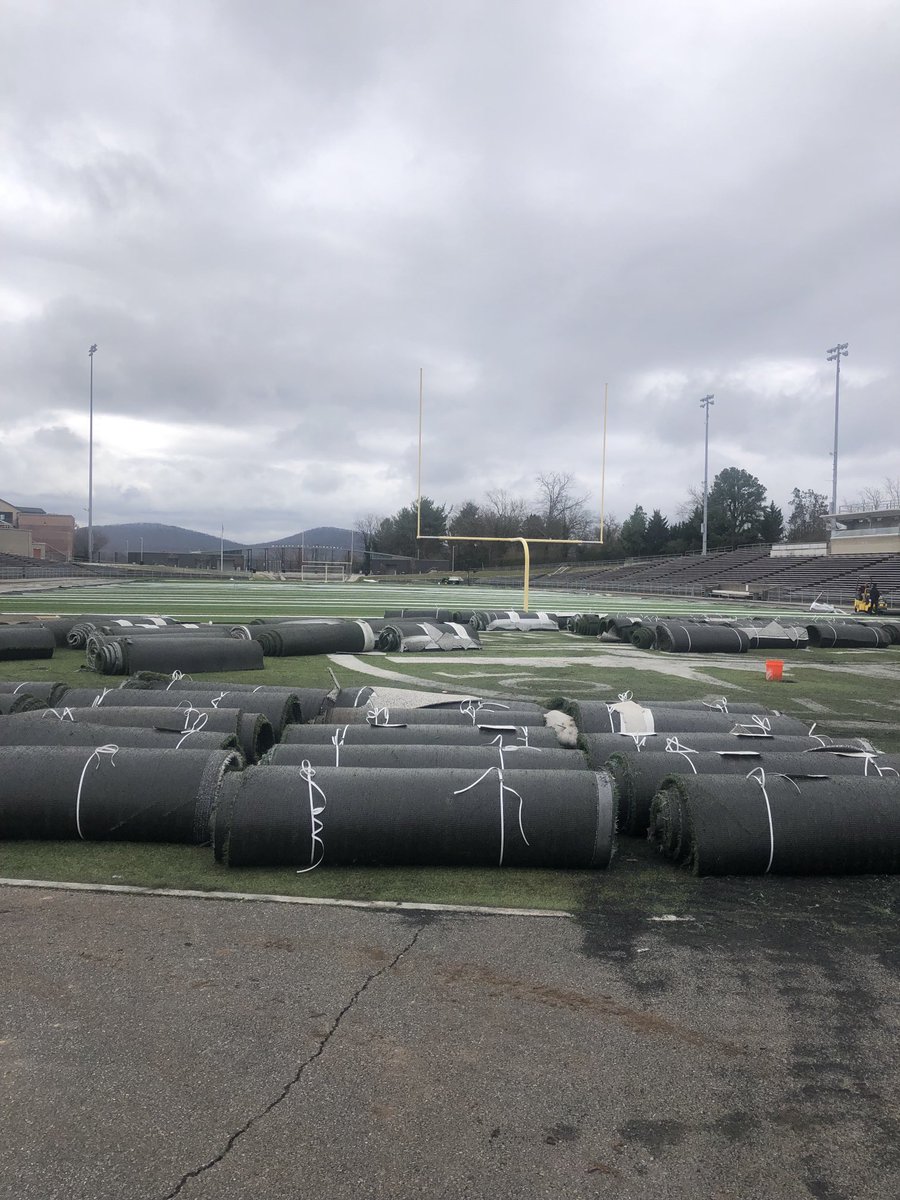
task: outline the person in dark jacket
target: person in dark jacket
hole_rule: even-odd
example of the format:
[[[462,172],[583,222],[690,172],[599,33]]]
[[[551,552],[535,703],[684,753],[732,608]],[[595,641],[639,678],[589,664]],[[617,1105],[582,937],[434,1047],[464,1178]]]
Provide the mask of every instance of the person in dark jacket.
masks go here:
[[[870,584],[868,589],[869,597],[869,610],[870,614],[875,615],[878,613],[880,604],[880,592],[876,584],[873,580]]]

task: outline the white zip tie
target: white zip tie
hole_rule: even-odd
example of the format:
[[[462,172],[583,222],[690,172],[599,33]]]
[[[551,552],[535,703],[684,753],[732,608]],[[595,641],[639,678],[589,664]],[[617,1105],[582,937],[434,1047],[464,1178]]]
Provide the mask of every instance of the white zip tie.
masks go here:
[[[60,720],[67,719],[74,722],[74,718],[71,710],[69,707],[65,707],[61,712],[55,708],[47,708],[41,715],[41,719],[45,719],[48,714],[51,714],[55,716]]]
[[[394,723],[390,722],[390,717],[389,708],[385,706],[374,706],[368,708],[366,714],[366,722],[374,727],[405,727],[404,723]]]
[[[339,767],[340,763],[340,748],[344,743],[344,736],[348,727],[344,725],[343,730],[336,730],[331,740],[335,748],[335,767]]]
[[[876,760],[876,755],[866,753],[865,758],[864,775],[869,775],[869,765],[873,766],[879,778],[883,777],[890,774],[896,776],[900,774],[894,767],[881,767]]]
[[[728,714],[727,697],[724,696],[717,700],[706,702],[708,701],[703,702],[704,707],[715,710]]]
[[[765,784],[766,778],[764,767],[760,765],[749,772],[746,778],[752,778],[760,785],[766,806],[770,839],[770,852],[768,862],[764,874],[769,874],[774,858],[774,830],[771,806]],[[776,777],[788,779],[795,788],[798,794],[802,794],[802,790],[793,778],[782,773]]]
[[[212,699],[211,704],[212,707],[218,709],[219,703],[228,696],[229,693],[226,691],[222,691],[219,696]]]
[[[187,732],[197,732],[203,729],[208,721],[208,714],[190,706],[185,712],[185,717],[184,730]],[[196,714],[194,721],[190,723],[192,714]]]
[[[518,823],[521,836],[526,845],[530,845],[524,831],[522,820],[523,799],[518,792],[503,783],[503,770],[499,767],[490,767],[483,772],[473,783],[464,788],[453,791],[453,795],[459,795],[475,787],[493,772],[497,773],[499,784],[500,851],[498,865],[502,867],[505,850],[505,825],[504,802],[504,791],[510,792],[519,799],[518,816]]]
[[[303,760],[300,769],[300,776],[308,783],[308,793],[311,835],[310,854],[310,865],[297,870],[298,874],[305,873],[314,869],[323,861],[325,851],[323,839],[318,836],[323,830],[324,824],[317,818],[324,810],[327,801],[324,793],[320,786],[314,782],[315,770],[308,760]],[[323,803],[317,807],[313,794],[313,788],[321,797]],[[316,844],[321,848],[321,853],[316,857]]]
[[[740,731],[746,731],[746,736],[771,736],[771,723],[767,717],[761,717],[756,714],[752,714],[752,720],[748,723],[736,723],[730,732],[741,736]]]
[[[99,707],[106,695],[114,689],[104,687],[101,692],[101,694],[92,701],[91,707]]]
[[[81,798],[83,785],[86,773],[91,763],[96,760],[95,770],[99,768],[102,756],[108,756],[112,765],[115,766],[114,758],[119,748],[116,744],[105,744],[95,749],[86,761],[80,776],[76,798],[75,811],[77,832],[80,838],[84,841],[84,835],[81,828],[80,813]]]
[[[774,858],[774,834],[773,821],[770,803],[765,784],[765,772],[763,766],[758,766],[748,773],[747,778],[752,778],[759,784],[765,801],[766,807],[770,840],[770,852],[764,874],[769,874]]]
[[[697,774],[696,766],[690,756],[697,753],[697,751],[687,746],[683,746],[677,736],[667,738],[665,749],[667,753],[679,754],[685,758],[691,766],[694,774]]]

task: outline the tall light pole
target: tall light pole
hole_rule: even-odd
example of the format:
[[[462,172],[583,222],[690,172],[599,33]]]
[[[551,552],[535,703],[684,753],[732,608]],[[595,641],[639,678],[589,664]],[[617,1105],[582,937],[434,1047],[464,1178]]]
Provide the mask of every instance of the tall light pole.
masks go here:
[[[89,349],[90,367],[89,433],[89,495],[88,518],[88,562],[93,562],[93,533],[92,502],[93,484],[92,480],[93,472],[93,357],[98,348],[96,344],[92,344]]]
[[[704,460],[703,507],[702,530],[702,555],[706,555],[708,538],[707,528],[708,522],[708,452],[709,430],[709,408],[714,405],[714,394],[709,394],[700,400],[700,404],[705,410],[705,437]]]
[[[832,529],[834,529],[837,519],[838,442],[839,432],[839,397],[840,375],[840,357],[848,355],[848,343],[843,343],[826,350],[827,362],[835,362],[836,366],[835,395],[834,442],[833,451],[832,506]]]

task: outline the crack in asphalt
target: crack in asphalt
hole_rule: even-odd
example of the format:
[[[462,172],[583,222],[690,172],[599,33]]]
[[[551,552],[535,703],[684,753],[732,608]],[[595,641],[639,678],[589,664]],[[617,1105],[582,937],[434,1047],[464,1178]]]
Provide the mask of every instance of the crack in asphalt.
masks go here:
[[[295,1072],[278,1094],[266,1107],[255,1113],[238,1129],[230,1135],[222,1150],[204,1164],[185,1173],[174,1188],[163,1199],[174,1200],[191,1180],[197,1178],[222,1162],[242,1136],[283,1102],[300,1081],[307,1068],[320,1057],[339,1028],[345,1016],[350,1012],[367,989],[381,976],[396,966],[414,946],[419,936],[429,922],[425,922],[417,927],[412,937],[390,962],[368,976],[337,1015],[330,1028],[311,1055],[300,1064]]]

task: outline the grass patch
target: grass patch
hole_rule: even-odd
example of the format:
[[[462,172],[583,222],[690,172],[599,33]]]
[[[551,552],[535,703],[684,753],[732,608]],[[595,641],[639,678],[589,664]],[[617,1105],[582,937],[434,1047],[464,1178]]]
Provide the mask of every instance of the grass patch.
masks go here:
[[[3,843],[0,872],[4,877],[84,883],[123,884],[147,887],[258,893],[360,900],[379,900],[539,908],[557,911],[576,911],[583,908],[594,873],[578,871],[454,868],[322,868],[303,874],[283,869],[228,868],[215,862],[208,847],[162,844],[47,842],[26,841]]]

